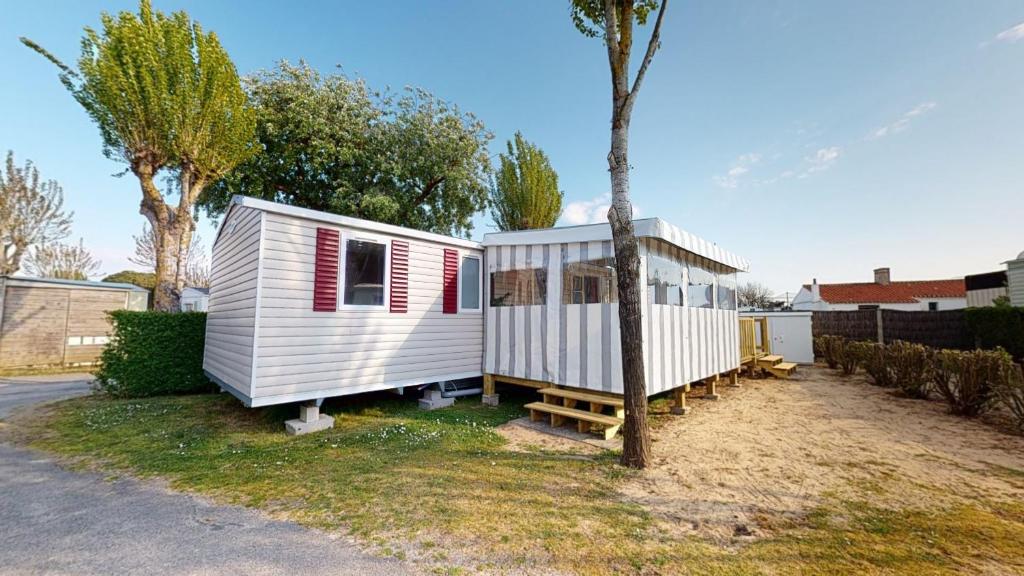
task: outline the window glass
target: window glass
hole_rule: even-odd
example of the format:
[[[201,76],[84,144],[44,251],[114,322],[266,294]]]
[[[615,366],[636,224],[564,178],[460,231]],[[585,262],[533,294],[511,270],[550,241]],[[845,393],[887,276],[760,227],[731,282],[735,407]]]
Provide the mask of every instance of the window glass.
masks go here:
[[[461,309],[478,310],[480,307],[480,259],[475,257],[462,257],[462,263],[460,280],[461,286]]]
[[[667,257],[651,253],[647,258],[647,276],[648,296],[652,304],[682,306],[683,302],[682,288],[683,270],[684,265]]]
[[[519,306],[542,305],[546,303],[547,287],[547,281],[546,270],[541,268],[492,272],[490,277],[491,291],[490,306]]]
[[[697,308],[714,308],[714,274],[701,266],[696,264],[690,264],[688,268],[688,305]]]
[[[380,243],[358,240],[348,240],[346,244],[345,269],[344,304],[355,305],[384,306],[384,282],[386,246]]]
[[[734,310],[737,308],[736,299],[736,289],[737,283],[735,273],[720,273],[718,276],[718,309],[723,310]]]
[[[569,304],[617,303],[618,299],[615,265],[613,258],[601,258],[580,262],[568,262],[563,265],[563,279],[562,304]]]

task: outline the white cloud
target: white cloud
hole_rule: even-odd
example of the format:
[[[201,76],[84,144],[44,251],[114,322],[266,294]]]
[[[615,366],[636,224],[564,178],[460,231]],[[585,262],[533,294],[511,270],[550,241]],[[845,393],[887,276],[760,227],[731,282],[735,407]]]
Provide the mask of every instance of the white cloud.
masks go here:
[[[729,189],[735,189],[739,185],[741,177],[748,173],[752,166],[760,162],[761,158],[761,154],[757,153],[748,153],[740,156],[734,160],[727,172],[723,175],[717,175],[712,178],[713,182],[719,187]]]
[[[887,125],[874,129],[866,139],[869,140],[874,140],[902,132],[908,128],[912,120],[927,113],[932,110],[937,106],[936,102],[929,101],[920,104],[902,115],[895,121]]]
[[[795,177],[802,179],[806,178],[815,173],[824,171],[834,165],[841,155],[842,149],[838,146],[832,146],[818,149],[815,153],[804,158],[806,168]]]
[[[1024,22],[1012,27],[997,34],[992,41],[997,42],[1015,43],[1020,40],[1024,39]]]
[[[611,193],[603,193],[589,200],[571,202],[564,208],[561,219],[564,224],[571,225],[581,225],[607,222],[607,213],[611,204]],[[633,218],[639,217],[640,211],[637,206],[633,204]]]

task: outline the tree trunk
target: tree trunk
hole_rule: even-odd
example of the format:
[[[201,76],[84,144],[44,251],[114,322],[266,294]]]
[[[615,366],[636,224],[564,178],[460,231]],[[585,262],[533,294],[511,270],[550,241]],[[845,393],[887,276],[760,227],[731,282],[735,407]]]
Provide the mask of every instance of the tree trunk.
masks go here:
[[[153,292],[153,308],[160,311],[175,312],[180,310],[179,298],[184,286],[188,249],[190,244],[194,222],[189,212],[180,208],[176,211],[168,206],[153,182],[154,170],[140,163],[133,166],[133,170],[139,179],[143,194],[140,211],[149,221],[154,233],[155,285]]]
[[[638,243],[634,233],[631,203],[629,197],[628,120],[620,117],[620,103],[616,102],[613,114],[611,149],[608,159],[611,178],[612,202],[608,215],[613,237],[619,300],[619,315],[624,391],[625,419],[623,431],[624,439],[621,464],[634,468],[646,468],[650,459],[650,439],[647,418],[647,399],[643,356]]]

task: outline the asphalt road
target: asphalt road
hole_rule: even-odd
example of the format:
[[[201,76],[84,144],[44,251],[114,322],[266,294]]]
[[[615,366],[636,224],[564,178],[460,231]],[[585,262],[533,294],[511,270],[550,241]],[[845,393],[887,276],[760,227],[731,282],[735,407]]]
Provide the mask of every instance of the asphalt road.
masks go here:
[[[111,481],[100,474],[65,471],[44,454],[0,443],[0,573],[5,575],[70,574],[220,575],[225,574],[265,575],[398,575],[411,573],[400,561],[369,556],[347,541],[288,522],[270,520],[257,512],[239,507],[216,505],[197,497],[171,492],[154,483],[127,479]],[[16,407],[88,393],[88,374],[0,379],[0,420]]]

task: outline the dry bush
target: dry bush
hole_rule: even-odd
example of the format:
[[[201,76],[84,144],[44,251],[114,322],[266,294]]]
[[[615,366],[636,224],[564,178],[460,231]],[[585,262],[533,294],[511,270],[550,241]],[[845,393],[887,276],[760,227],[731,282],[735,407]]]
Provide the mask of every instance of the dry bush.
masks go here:
[[[851,375],[855,373],[860,365],[861,365],[871,343],[858,341],[851,341],[847,340],[842,342],[839,348],[839,355],[838,359],[841,371],[845,375]]]
[[[839,367],[839,359],[841,354],[841,350],[845,340],[842,336],[829,335],[825,335],[818,338],[818,342],[817,346],[825,360],[829,368],[836,369]]]
[[[943,350],[936,357],[936,369],[933,373],[933,381],[950,406],[951,412],[968,417],[976,417],[991,409],[996,399],[997,389],[1010,386],[1007,382],[1013,377],[1012,372],[1014,366],[1010,357],[1004,350],[998,349],[993,351],[981,350],[962,352]]]
[[[886,354],[885,346],[881,344],[873,342],[861,342],[861,364],[875,385],[886,387],[892,387],[894,383],[891,367],[889,365]]]
[[[910,343],[902,341],[896,341],[885,346],[887,363],[892,372],[893,382],[903,393],[912,398],[927,398],[931,384],[930,379],[931,366],[929,349],[923,345]]]
[[[1010,362],[1004,368],[1001,375],[994,388],[995,395],[1012,416],[1018,431],[1024,432],[1024,372],[1020,365]]]

